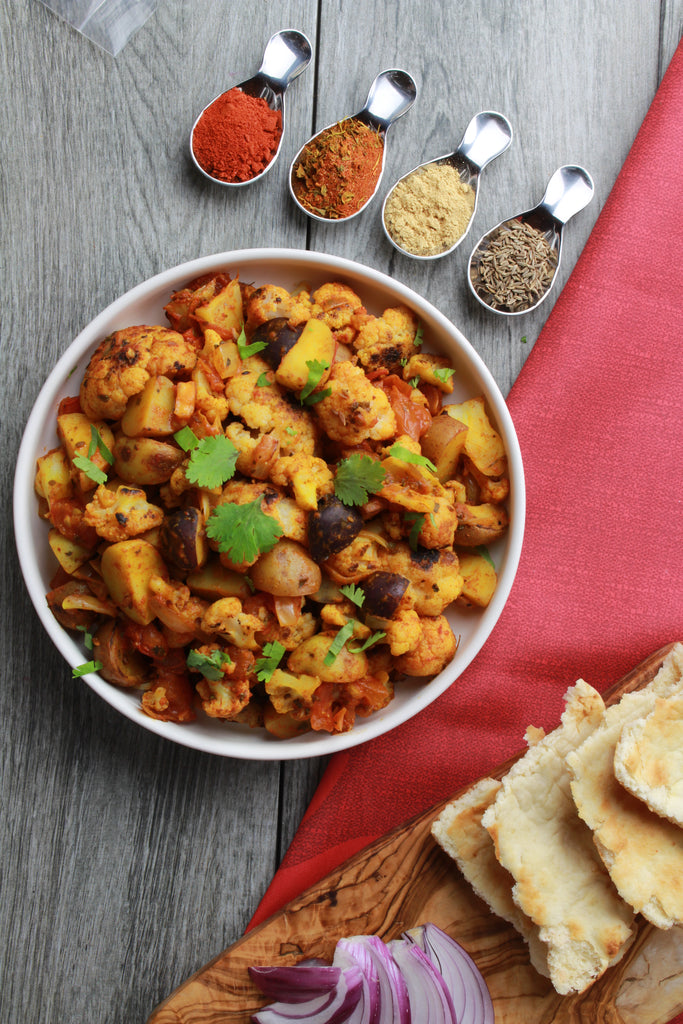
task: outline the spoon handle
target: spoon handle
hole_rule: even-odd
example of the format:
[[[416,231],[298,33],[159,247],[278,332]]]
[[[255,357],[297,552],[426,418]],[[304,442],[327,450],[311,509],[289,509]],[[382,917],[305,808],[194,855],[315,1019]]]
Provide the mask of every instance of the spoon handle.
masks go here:
[[[312,52],[311,45],[307,37],[296,30],[288,29],[274,34],[267,43],[258,75],[266,79],[272,88],[276,91],[283,91],[307,66],[311,59]]]
[[[508,121],[503,115],[493,111],[483,111],[473,117],[466,130],[456,152],[472,165],[480,171],[509,147],[512,139],[512,129]]]
[[[559,224],[564,224],[590,202],[594,193],[594,187],[592,179],[586,170],[579,166],[573,165],[567,165],[559,168],[551,177],[539,207],[546,210]]]
[[[407,72],[397,69],[382,71],[375,79],[370,88],[366,103],[357,116],[361,120],[372,122],[382,131],[386,132],[390,125],[409,109],[415,101],[417,90],[414,80]]]

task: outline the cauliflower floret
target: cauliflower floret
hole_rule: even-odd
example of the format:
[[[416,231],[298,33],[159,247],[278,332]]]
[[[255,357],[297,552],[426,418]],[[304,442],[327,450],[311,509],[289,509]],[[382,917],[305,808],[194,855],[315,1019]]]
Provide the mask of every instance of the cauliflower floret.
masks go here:
[[[369,371],[382,367],[393,373],[402,374],[402,359],[409,359],[415,352],[415,340],[419,322],[415,314],[404,305],[384,310],[382,316],[378,318],[368,315],[360,315],[355,319],[359,329],[353,344],[362,365]]]
[[[291,625],[284,625],[279,622],[276,615],[263,604],[263,594],[258,592],[243,600],[243,610],[259,618],[260,626],[258,633],[259,643],[263,645],[277,640],[288,652],[294,650],[305,640],[314,635],[318,628],[318,623],[314,615],[308,611],[299,615],[295,623]]]
[[[370,537],[361,533],[339,552],[328,558],[324,564],[326,573],[336,584],[343,585],[357,583],[374,572],[384,568],[382,558],[380,554],[380,544]]]
[[[333,440],[349,445],[358,445],[365,440],[385,440],[395,435],[397,427],[396,418],[385,393],[370,382],[361,368],[345,361],[333,365],[326,387],[331,393],[314,406],[314,411],[327,435]]]
[[[421,621],[417,613],[412,608],[400,608],[391,619],[384,619],[377,621],[377,627],[387,635],[381,642],[388,645],[392,656],[397,657],[415,649],[421,638]]]
[[[254,636],[261,628],[262,624],[259,618],[244,612],[241,601],[235,597],[225,597],[211,604],[204,614],[202,620],[202,629],[207,633],[220,635],[238,648],[256,650],[258,646]]]
[[[87,505],[83,514],[83,521],[88,525],[94,527],[99,537],[113,543],[135,537],[161,525],[164,519],[164,510],[147,502],[144,490],[120,484],[115,491],[101,484]]]
[[[293,327],[311,318],[311,302],[309,293],[303,290],[295,294],[291,294],[281,287],[273,285],[265,285],[253,291],[246,304],[246,322],[249,328],[254,328],[269,320],[279,317],[286,317]]]
[[[166,580],[159,576],[152,576],[148,584],[150,593],[149,605],[155,616],[181,639],[184,633],[190,636],[201,635],[201,621],[208,606],[208,602],[192,595],[188,587],[175,580]]]
[[[357,639],[365,640],[372,634],[370,628],[356,619],[357,610],[350,601],[345,600],[338,604],[325,604],[320,611],[320,618],[326,625],[340,629],[353,620],[354,626],[352,635]]]
[[[240,417],[249,428],[273,435],[279,443],[282,455],[299,453],[314,455],[318,439],[317,426],[306,410],[293,403],[275,381],[269,386],[258,386],[258,379],[270,368],[266,362],[256,356],[245,360],[241,372],[229,380],[225,390],[231,413]]]
[[[161,326],[132,326],[116,332],[104,339],[90,359],[80,389],[81,409],[90,420],[118,420],[123,416],[129,398],[140,392],[151,377],[162,376],[173,378],[193,370],[197,360],[196,350],[180,333]]]
[[[408,381],[416,377],[423,381],[436,387],[444,393],[449,394],[453,392],[453,370],[449,358],[442,356],[420,352],[411,356],[403,369],[403,379]]]
[[[424,617],[420,619],[421,633],[419,642],[411,651],[397,658],[396,665],[398,670],[412,676],[433,676],[441,672],[456,653],[458,643],[446,618],[442,614],[434,617]]]
[[[353,318],[365,313],[365,309],[359,296],[348,286],[339,282],[330,282],[323,285],[314,292],[311,297],[314,304],[313,316],[324,321],[332,332],[338,344],[352,344],[357,332]]]
[[[301,712],[311,707],[313,696],[320,685],[321,681],[319,677],[302,673],[295,675],[277,668],[265,684],[265,688],[276,711],[281,714],[293,714],[300,716]]]
[[[312,456],[296,455],[289,455],[277,459],[272,468],[270,478],[275,484],[284,487],[291,486],[296,501],[300,508],[310,511],[316,511],[319,498],[334,491],[334,477],[324,460]]]
[[[241,423],[234,421],[227,426],[225,433],[228,438],[235,446],[239,453],[236,462],[237,471],[244,475],[260,480],[268,480],[273,465],[279,456],[279,441],[271,434],[260,434],[253,436]]]
[[[201,699],[203,711],[210,717],[227,720],[233,720],[247,705],[251,697],[251,693],[248,680],[244,678],[226,678],[225,681],[202,678],[195,686]]]
[[[391,549],[383,549],[379,551],[380,568],[403,576],[410,581],[408,593],[418,614],[422,616],[436,616],[441,614],[447,606],[460,595],[463,585],[463,579],[459,571],[459,563],[457,555],[450,549],[429,550],[421,548],[413,552],[407,543],[398,543]]]

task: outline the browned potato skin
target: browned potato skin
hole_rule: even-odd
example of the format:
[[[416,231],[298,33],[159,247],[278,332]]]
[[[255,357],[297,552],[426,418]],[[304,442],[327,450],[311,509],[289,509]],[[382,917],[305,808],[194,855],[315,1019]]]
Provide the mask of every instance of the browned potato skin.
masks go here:
[[[468,430],[467,426],[458,420],[446,414],[441,414],[433,419],[432,423],[427,432],[420,439],[422,454],[429,459],[436,466],[438,480],[443,484],[455,476],[456,470],[464,448]]]
[[[114,459],[114,470],[119,478],[127,483],[142,486],[150,486],[159,485],[168,481],[174,472],[181,464],[185,456],[184,452],[175,446],[153,438],[129,438],[124,435],[118,435],[113,449]]]
[[[299,543],[282,537],[270,551],[260,556],[249,572],[256,589],[280,597],[306,596],[319,590],[322,582],[321,570]]]
[[[471,505],[463,503],[457,503],[455,507],[458,520],[455,541],[456,545],[469,547],[489,544],[502,537],[505,533],[509,522],[507,512],[503,506],[486,503],[479,505]]]
[[[136,650],[126,636],[120,622],[116,620],[109,620],[102,625],[93,637],[93,650],[95,658],[103,664],[98,673],[109,682],[125,688],[140,687],[146,680],[149,673],[149,667],[143,656]]]

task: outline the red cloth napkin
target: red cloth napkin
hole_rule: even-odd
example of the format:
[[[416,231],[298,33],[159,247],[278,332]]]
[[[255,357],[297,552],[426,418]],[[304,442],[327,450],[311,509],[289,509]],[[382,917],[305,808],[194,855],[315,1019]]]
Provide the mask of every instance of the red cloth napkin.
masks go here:
[[[552,728],[558,723],[564,691],[581,676],[601,691],[663,645],[683,636],[683,48],[680,44],[603,211],[507,402],[522,448],[527,488],[527,524],[521,560],[510,598],[488,642],[467,670],[446,693],[412,720],[383,737],[334,756],[282,864],[251,923],[257,924],[367,844],[486,772],[522,747],[524,730],[530,724]]]

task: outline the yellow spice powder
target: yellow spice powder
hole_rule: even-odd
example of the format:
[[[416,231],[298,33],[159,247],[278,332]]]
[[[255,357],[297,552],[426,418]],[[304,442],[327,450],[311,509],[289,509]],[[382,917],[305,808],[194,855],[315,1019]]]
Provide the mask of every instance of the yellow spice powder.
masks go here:
[[[475,194],[471,186],[461,180],[458,171],[448,163],[429,165],[413,172],[395,186],[386,203],[384,219],[387,230],[398,246],[414,255],[423,256],[436,255],[450,249],[466,230],[474,210]]]

